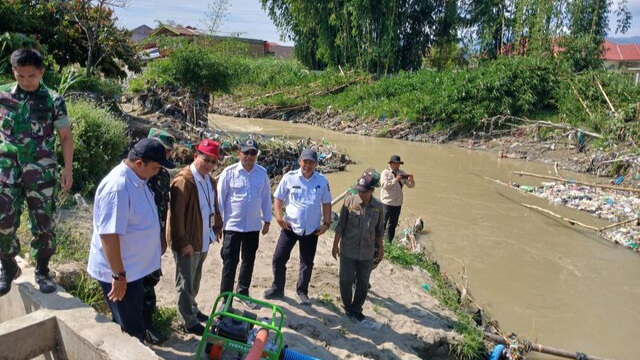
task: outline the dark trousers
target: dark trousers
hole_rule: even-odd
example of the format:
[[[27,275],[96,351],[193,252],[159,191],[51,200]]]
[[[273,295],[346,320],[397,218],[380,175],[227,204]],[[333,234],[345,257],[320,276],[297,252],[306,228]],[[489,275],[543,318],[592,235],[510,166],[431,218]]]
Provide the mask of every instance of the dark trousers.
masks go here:
[[[313,234],[307,235],[298,235],[291,231],[282,229],[280,234],[272,260],[274,279],[272,286],[277,292],[284,293],[286,278],[287,263],[290,258],[291,252],[297,241],[299,241],[299,248],[300,260],[299,275],[296,290],[298,294],[303,294],[308,295],[308,289],[312,273],[318,240],[318,236]]]
[[[362,313],[362,309],[368,293],[368,285],[373,263],[373,259],[367,260],[359,260],[342,257],[340,257],[339,284],[341,298],[346,312],[354,314]],[[354,293],[352,289],[354,282],[356,286]]]
[[[102,289],[104,295],[112,314],[113,321],[117,323],[121,326],[122,331],[132,336],[137,338],[142,342],[145,337],[145,329],[143,317],[143,294],[144,292],[143,279],[127,283],[126,293],[122,300],[115,302],[110,301],[107,296],[111,290],[113,284],[100,281],[98,281]]]
[[[143,278],[143,317],[146,330],[153,330],[153,323],[152,325],[153,314],[156,309],[156,298],[155,287],[160,280],[162,273],[161,269],[158,269],[150,274]]]
[[[238,263],[240,259],[240,254],[242,254],[242,259],[236,292],[243,295],[249,296],[249,288],[251,283],[256,253],[259,246],[259,231],[249,232],[244,232],[228,231],[224,231],[223,245],[221,249],[221,257],[223,261],[222,277],[220,288],[220,293],[229,291],[233,291],[234,282]]]
[[[401,210],[401,206],[397,206],[383,205],[384,209],[384,222],[385,234],[387,241],[392,242],[393,238],[394,239],[396,227],[397,227]]]

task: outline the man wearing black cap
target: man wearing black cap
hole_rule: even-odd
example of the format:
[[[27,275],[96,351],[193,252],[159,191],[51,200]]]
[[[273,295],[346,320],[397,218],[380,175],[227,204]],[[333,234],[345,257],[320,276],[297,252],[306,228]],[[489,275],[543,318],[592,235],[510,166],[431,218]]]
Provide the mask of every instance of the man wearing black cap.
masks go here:
[[[384,207],[384,226],[387,241],[391,242],[395,235],[396,226],[397,227],[403,201],[403,187],[405,184],[408,188],[412,188],[416,185],[412,174],[408,174],[399,168],[403,163],[399,155],[394,155],[390,157],[389,168],[382,171],[380,179],[381,184],[380,199]]]
[[[223,265],[220,289],[220,293],[233,291],[237,267],[242,253],[242,259],[236,292],[249,297],[249,288],[251,284],[254,263],[259,244],[259,234],[265,235],[269,232],[272,215],[272,204],[268,174],[265,168],[257,164],[258,150],[258,145],[254,139],[248,139],[241,143],[238,153],[239,162],[229,166],[222,171],[217,184],[220,208],[224,227],[221,254]],[[257,304],[243,301],[246,307],[253,309],[257,309]]]
[[[136,143],[126,159],[112,170],[100,183],[95,194],[93,221],[94,231],[92,237],[87,271],[90,275],[98,281],[112,313],[113,320],[120,325],[123,331],[143,341],[145,337],[145,327],[143,317],[143,278],[160,267],[161,246],[158,240],[160,236],[160,226],[153,195],[146,183],[148,179],[157,173],[161,167],[174,168],[175,164],[167,160],[164,145],[155,139],[145,138]]]
[[[376,181],[370,173],[364,173],[358,180],[355,188],[359,195],[348,195],[345,199],[341,209],[338,223],[336,227],[332,253],[334,258],[340,257],[339,288],[346,315],[351,319],[359,323],[365,320],[362,310],[368,291],[369,278],[373,267],[374,260],[380,262],[384,256],[383,233],[383,206],[381,202],[373,197]],[[377,244],[378,250],[374,258],[374,251]],[[352,289],[355,282],[355,293]]]
[[[330,228],[331,210],[331,195],[328,180],[321,174],[315,171],[318,159],[317,152],[312,149],[303,149],[298,161],[300,168],[284,175],[274,194],[274,216],[278,224],[282,228],[272,260],[274,279],[271,287],[263,294],[266,299],[283,298],[286,280],[286,265],[295,244],[299,241],[300,267],[296,291],[300,305],[310,305],[308,290],[313,268],[315,255],[319,236],[323,234]]]

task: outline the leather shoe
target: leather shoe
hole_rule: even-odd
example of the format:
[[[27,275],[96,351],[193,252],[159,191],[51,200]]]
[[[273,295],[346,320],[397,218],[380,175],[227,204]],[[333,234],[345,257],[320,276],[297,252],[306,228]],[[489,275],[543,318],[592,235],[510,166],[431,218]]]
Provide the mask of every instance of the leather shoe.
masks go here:
[[[162,343],[164,341],[162,336],[161,336],[153,331],[153,330],[149,329],[145,330],[145,341],[150,344],[154,345],[158,345]]]
[[[275,288],[270,288],[264,292],[263,297],[266,299],[279,299],[284,297],[284,293],[282,292],[277,291]]]
[[[185,332],[193,334],[200,336],[202,336],[205,330],[204,326],[201,324],[197,324],[193,326],[188,328],[186,327],[184,327]]]
[[[203,322],[207,322],[209,318],[209,317],[200,311],[198,311],[196,315],[198,321]]]

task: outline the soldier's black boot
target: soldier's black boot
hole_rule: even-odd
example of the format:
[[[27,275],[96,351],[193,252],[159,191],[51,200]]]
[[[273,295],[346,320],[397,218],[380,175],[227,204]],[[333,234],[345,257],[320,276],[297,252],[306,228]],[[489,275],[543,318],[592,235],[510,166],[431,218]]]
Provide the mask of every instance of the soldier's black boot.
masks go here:
[[[22,272],[15,259],[2,259],[0,262],[2,265],[2,269],[0,272],[0,296],[3,296],[10,292],[12,283],[12,281],[20,276]]]
[[[45,259],[38,259],[36,264],[35,275],[35,282],[39,285],[39,290],[43,293],[53,293],[56,289],[56,283],[51,277],[49,273],[50,271],[48,266],[49,262],[49,258]]]

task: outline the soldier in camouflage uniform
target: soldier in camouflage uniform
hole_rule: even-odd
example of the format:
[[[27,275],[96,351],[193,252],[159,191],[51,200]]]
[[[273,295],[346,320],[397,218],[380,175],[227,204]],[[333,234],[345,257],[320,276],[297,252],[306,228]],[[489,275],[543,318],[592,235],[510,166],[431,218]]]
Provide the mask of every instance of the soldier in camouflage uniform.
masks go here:
[[[167,247],[166,236],[166,222],[169,203],[170,185],[171,177],[169,172],[163,166],[157,174],[148,180],[148,185],[153,193],[158,212],[161,230],[161,237],[160,242],[163,255]],[[159,281],[162,274],[161,268],[144,277],[144,293],[143,314],[146,332],[146,341],[152,344],[156,344],[160,343],[164,340],[162,336],[154,330],[152,323],[152,317],[156,307],[156,296],[154,288]],[[166,157],[170,157],[175,141],[175,137],[167,132],[156,128],[151,128],[147,137],[156,139],[162,143],[167,152]]]
[[[53,215],[55,211],[57,161],[54,149],[55,131],[59,133],[64,161],[64,168],[61,175],[61,190],[68,191],[72,185],[73,140],[65,103],[61,96],[44,86],[41,82],[44,71],[43,57],[34,49],[21,49],[12,53],[10,60],[16,83],[0,86],[0,261],[2,265],[0,276],[0,296],[7,294],[11,288],[11,281],[22,274],[15,259],[21,248],[15,231],[20,227],[20,219],[25,198],[28,206],[30,228],[33,238],[31,245],[31,255],[36,261],[35,280],[41,292],[48,293],[55,291],[56,285],[49,273],[48,263],[55,250]]]

